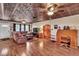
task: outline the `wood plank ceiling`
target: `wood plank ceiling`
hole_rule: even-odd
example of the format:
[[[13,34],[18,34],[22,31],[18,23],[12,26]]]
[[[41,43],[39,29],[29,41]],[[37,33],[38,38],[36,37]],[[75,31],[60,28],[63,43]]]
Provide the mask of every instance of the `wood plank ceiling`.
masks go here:
[[[45,3],[0,3],[0,20],[2,20],[7,21],[5,20],[12,21],[25,21],[29,23],[39,22],[40,21],[49,20],[50,15],[49,17],[47,14],[48,10],[48,8],[50,5],[54,7],[54,13],[52,16],[51,14],[51,19],[54,19],[68,16],[79,14],[79,4],[77,3],[49,3],[51,4]]]

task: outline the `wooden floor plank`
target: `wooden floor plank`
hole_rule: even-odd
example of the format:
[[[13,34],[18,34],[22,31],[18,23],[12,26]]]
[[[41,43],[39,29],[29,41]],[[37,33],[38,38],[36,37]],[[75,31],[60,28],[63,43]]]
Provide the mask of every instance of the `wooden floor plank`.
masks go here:
[[[51,40],[39,39],[35,40],[27,41],[25,45],[19,45],[13,42],[12,40],[0,41],[0,53],[1,57],[2,55],[7,56],[79,56],[79,48],[76,49],[70,48],[61,47],[56,44],[56,42],[52,42]]]

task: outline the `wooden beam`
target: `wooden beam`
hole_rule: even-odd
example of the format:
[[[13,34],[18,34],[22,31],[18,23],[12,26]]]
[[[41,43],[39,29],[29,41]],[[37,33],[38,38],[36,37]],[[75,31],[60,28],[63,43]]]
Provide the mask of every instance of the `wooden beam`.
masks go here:
[[[17,8],[19,4],[17,3],[12,13],[10,14],[13,15]]]
[[[8,20],[0,19],[0,21],[4,21],[13,22],[19,22],[21,21],[16,21]]]
[[[22,22],[21,21],[9,20],[0,19],[0,21],[7,22],[15,23],[19,23],[22,24]],[[25,24],[30,24],[30,22],[26,22]]]
[[[66,10],[69,14],[69,15],[73,15],[72,14],[70,10],[72,8],[67,7]]]
[[[2,17],[4,20],[4,4],[2,2],[1,5]]]

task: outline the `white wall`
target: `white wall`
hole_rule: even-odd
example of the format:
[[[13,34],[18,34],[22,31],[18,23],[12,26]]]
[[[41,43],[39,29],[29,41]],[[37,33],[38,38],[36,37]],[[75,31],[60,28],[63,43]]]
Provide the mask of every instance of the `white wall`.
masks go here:
[[[76,27],[74,28],[79,29],[79,15],[72,15],[74,16],[70,16],[61,18],[51,20],[40,22],[34,23],[32,24],[32,28],[36,27],[41,28],[42,28],[42,26],[46,24],[50,24],[51,25],[51,29],[54,29],[55,31],[54,26],[55,25],[57,25],[62,27],[66,25]]]
[[[38,28],[42,28],[40,30],[42,33],[43,25],[48,24],[52,25],[51,24],[50,21],[43,21],[45,22],[40,22],[34,23],[32,24],[32,28],[37,27]]]
[[[51,29],[52,29],[54,30],[51,30],[51,35],[56,35],[56,31],[58,31],[54,29],[54,24],[55,25],[57,25],[61,26],[62,29],[64,27],[62,26],[69,25],[67,26],[72,26],[78,30],[79,30],[79,15],[75,15],[71,16],[61,18],[55,19],[54,19],[46,21],[34,23],[32,24],[32,28],[37,27],[42,29],[42,26],[46,24],[50,24],[51,25]],[[79,44],[79,39],[78,40],[78,46]],[[42,32],[41,30],[40,32]],[[79,36],[77,37],[79,38]],[[78,32],[78,34],[79,34],[79,33]]]
[[[1,22],[0,23],[0,39],[5,38],[9,38],[11,34],[11,26],[12,24],[11,23]]]
[[[13,37],[11,35],[11,34],[13,31],[13,23],[19,24],[23,24],[22,23],[12,22],[4,21],[0,21],[0,39],[7,38]],[[4,26],[7,25],[7,27]],[[27,22],[27,24],[28,24],[28,23]]]
[[[53,29],[53,25],[58,25],[62,26],[67,25],[72,26],[76,26],[77,29],[79,29],[79,15],[72,15],[74,16],[70,16],[61,18],[51,20],[40,22],[34,23],[32,24],[32,28],[37,27],[38,27],[38,28],[43,26],[45,24],[50,24]]]

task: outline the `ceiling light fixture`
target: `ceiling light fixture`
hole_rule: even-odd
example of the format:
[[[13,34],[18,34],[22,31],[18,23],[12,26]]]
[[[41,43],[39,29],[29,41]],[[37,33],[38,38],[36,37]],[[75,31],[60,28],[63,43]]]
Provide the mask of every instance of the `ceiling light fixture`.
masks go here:
[[[51,6],[50,11],[53,11],[55,9],[52,7]]]
[[[49,7],[48,10],[47,14],[50,16],[54,14],[54,8],[53,7]]]
[[[48,12],[47,14],[50,16],[54,14],[54,12]]]
[[[24,24],[27,22],[24,20],[21,22]]]

